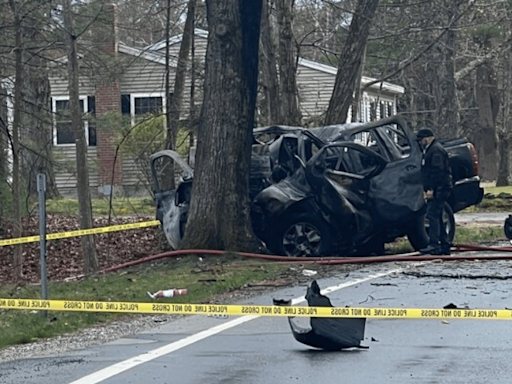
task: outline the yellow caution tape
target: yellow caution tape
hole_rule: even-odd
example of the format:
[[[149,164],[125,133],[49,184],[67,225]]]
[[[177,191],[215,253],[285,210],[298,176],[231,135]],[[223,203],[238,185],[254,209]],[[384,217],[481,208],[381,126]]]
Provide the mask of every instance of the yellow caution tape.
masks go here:
[[[151,221],[139,222],[124,224],[95,228],[47,234],[46,236],[46,240],[53,240],[80,236],[97,234],[120,231],[161,225],[158,220],[153,220]],[[34,236],[30,236],[10,239],[0,240],[0,246],[24,244],[25,243],[36,242],[40,240],[39,234]]]
[[[92,312],[131,313],[150,313],[192,315],[243,315],[287,317],[291,316],[302,317],[349,318],[406,319],[480,319],[490,320],[503,319],[512,320],[512,310],[504,309],[449,309],[405,308],[321,307],[287,306],[232,305],[212,304],[183,304],[163,302],[155,303],[117,302],[75,301],[59,300],[12,299],[0,298],[0,309],[35,310],[62,311]]]

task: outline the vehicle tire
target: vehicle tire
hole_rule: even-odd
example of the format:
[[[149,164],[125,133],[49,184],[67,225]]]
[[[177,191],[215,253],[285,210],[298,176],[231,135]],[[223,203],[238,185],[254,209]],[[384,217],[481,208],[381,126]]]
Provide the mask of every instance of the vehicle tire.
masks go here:
[[[411,245],[416,251],[426,247],[428,245],[429,241],[428,231],[429,227],[428,219],[426,217],[426,213],[421,215],[411,223],[411,230],[407,233],[408,239]],[[453,243],[455,232],[455,221],[453,212],[449,204],[445,202],[443,213],[443,219],[444,227],[447,233],[450,244]]]
[[[321,219],[317,217],[304,214],[293,214],[280,225],[276,235],[271,243],[271,251],[280,255],[315,257],[326,255],[330,251],[331,243],[331,238],[328,225]]]

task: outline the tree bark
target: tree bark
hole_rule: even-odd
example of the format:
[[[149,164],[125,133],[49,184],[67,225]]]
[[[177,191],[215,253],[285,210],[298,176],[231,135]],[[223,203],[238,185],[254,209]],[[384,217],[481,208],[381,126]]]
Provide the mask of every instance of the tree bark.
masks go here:
[[[20,16],[14,0],[9,0],[10,7],[14,17],[15,49],[15,73],[14,96],[14,105],[12,131],[12,190],[13,212],[13,237],[17,238],[21,236],[22,232],[21,217],[21,199],[20,195],[21,191],[20,162],[20,135],[23,100],[22,91],[24,75],[22,60],[23,55],[22,34],[22,24]],[[23,258],[22,246],[15,246],[13,252],[13,256],[14,274],[17,278],[22,276]]]
[[[26,77],[24,97],[26,101],[25,106],[24,126],[25,130],[20,133],[24,140],[25,151],[22,162],[23,173],[27,175],[28,189],[29,193],[37,198],[37,189],[36,182],[38,173],[44,173],[46,176],[46,194],[48,198],[58,197],[60,195],[57,189],[53,167],[53,161],[52,144],[53,140],[52,129],[52,123],[50,111],[50,86],[46,64],[36,54],[28,58],[28,64],[26,67]]]
[[[270,21],[271,16],[269,6],[269,0],[263,0],[262,16],[261,23],[260,52],[260,73],[261,77],[260,84],[263,90],[263,97],[262,104],[260,108],[261,112],[260,120],[258,122],[259,125],[270,125],[279,123],[279,112],[280,108],[279,85],[275,48],[272,37],[272,25]]]
[[[75,136],[76,157],[77,165],[77,189],[79,204],[79,220],[81,229],[88,229],[93,227],[91,195],[89,185],[89,175],[87,165],[87,145],[84,128],[81,115],[79,100],[79,70],[76,43],[76,36],[74,30],[74,25],[71,8],[71,0],[64,1],[64,32],[68,53],[69,103],[72,124]],[[93,235],[81,236],[81,242],[84,259],[84,272],[88,274],[96,271],[98,267],[98,262]]]
[[[348,111],[351,105],[356,83],[368,38],[372,20],[380,0],[358,0],[356,10],[353,16],[348,35],[345,43],[340,53],[340,59],[332,96],[326,113],[325,124],[328,125],[346,122]]]
[[[503,102],[501,114],[500,129],[498,130],[499,146],[498,174],[496,182],[496,186],[509,186],[510,166],[510,142],[512,133],[510,131],[510,125],[512,118],[510,115],[512,110],[512,63],[511,65],[512,53],[509,51],[505,53],[501,59],[503,68],[503,74],[501,80],[502,86]]]
[[[455,78],[455,60],[456,38],[456,33],[454,29],[450,28],[450,30],[446,33],[445,42],[443,46],[444,56],[443,54],[444,64],[442,71],[443,77],[441,80],[441,89],[442,91],[440,103],[441,109],[440,114],[439,131],[447,138],[458,137],[458,124],[459,116]],[[450,20],[448,24],[452,25],[452,20]],[[453,16],[453,11],[452,13],[451,19]]]
[[[483,180],[496,180],[497,176],[497,166],[498,162],[497,155],[498,150],[496,126],[495,127],[497,113],[499,106],[499,101],[495,94],[496,88],[493,83],[491,74],[492,70],[489,65],[483,65],[477,68],[476,75],[476,92],[478,111],[478,116],[477,125],[475,133],[475,139],[480,165],[480,175]]]
[[[182,244],[182,248],[201,248],[243,251],[254,251],[257,247],[257,242],[253,233],[250,218],[249,185],[249,172],[251,156],[252,133],[257,89],[258,61],[258,48],[262,0],[206,0],[209,27],[203,104],[201,112],[195,173],[188,222]]]
[[[294,43],[292,24],[293,20],[293,10],[294,0],[277,0],[276,3],[279,34],[279,79],[280,93],[279,97],[280,115],[280,124],[291,125],[301,125],[301,114],[299,106],[297,83],[296,82],[296,73],[297,69],[298,53]]]
[[[179,51],[177,66],[174,82],[173,94],[168,96],[168,129],[167,134],[166,149],[170,149],[174,150],[176,146],[176,137],[179,127],[179,122],[183,101],[183,97],[185,86],[185,78],[192,38],[194,32],[195,0],[189,0],[187,15]]]
[[[509,186],[509,176],[510,172],[509,161],[510,145],[510,141],[507,132],[501,133],[500,131],[499,136],[499,146],[498,173],[496,183],[496,187]]]
[[[169,75],[169,46],[167,43],[166,52],[166,62],[167,66],[166,75],[166,93],[167,97],[166,110],[166,115],[167,133],[165,147],[167,149],[176,150],[176,139],[179,128],[181,109],[183,102],[183,97],[185,86],[185,79],[190,48],[194,31],[195,4],[195,0],[189,0],[187,15],[182,37],[175,76],[173,92],[170,92]],[[169,181],[173,182],[169,184],[169,188],[174,188],[174,167],[170,167]],[[166,31],[168,42],[169,36],[169,24]],[[168,6],[170,9],[170,0],[168,0]]]

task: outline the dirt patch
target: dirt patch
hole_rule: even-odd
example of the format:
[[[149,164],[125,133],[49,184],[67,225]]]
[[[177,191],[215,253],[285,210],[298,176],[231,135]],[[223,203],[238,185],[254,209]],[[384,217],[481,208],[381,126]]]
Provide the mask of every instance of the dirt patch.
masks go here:
[[[96,250],[100,269],[102,269],[162,252],[160,231],[158,227],[145,228],[95,235]],[[65,239],[47,241],[47,271],[49,280],[58,281],[84,273],[84,263],[79,236]],[[39,242],[15,245],[22,248],[23,259],[22,276],[17,283],[38,283],[40,279],[40,257]],[[47,222],[47,234],[80,229],[78,219],[74,217],[61,215],[48,215]],[[13,260],[14,246],[2,246],[0,250],[0,273],[1,281],[5,284],[16,282],[13,275],[14,267]],[[118,217],[110,219],[106,218],[94,219],[94,227],[102,227],[111,225],[124,224],[143,221],[147,221],[148,217]],[[23,221],[23,237],[28,236],[39,235],[39,225],[37,217],[29,217]],[[3,239],[12,238],[13,228],[9,222],[3,222]]]

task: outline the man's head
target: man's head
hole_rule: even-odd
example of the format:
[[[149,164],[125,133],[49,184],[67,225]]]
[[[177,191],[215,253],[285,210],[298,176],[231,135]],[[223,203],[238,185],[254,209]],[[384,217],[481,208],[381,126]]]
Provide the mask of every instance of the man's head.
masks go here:
[[[431,143],[435,138],[434,132],[430,129],[425,127],[419,129],[416,135],[416,140],[423,146],[425,146]]]

